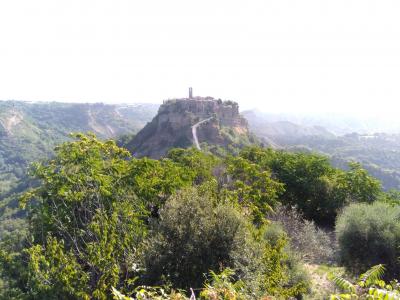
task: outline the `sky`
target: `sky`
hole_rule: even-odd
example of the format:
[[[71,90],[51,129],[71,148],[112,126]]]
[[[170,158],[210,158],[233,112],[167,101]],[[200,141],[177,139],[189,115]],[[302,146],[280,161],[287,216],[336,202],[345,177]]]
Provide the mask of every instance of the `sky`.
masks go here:
[[[109,0],[15,0],[0,2],[0,100],[129,103],[145,102],[159,103],[164,99],[186,96],[189,85],[193,88],[194,94],[238,101],[242,109],[255,108],[269,112],[346,112],[376,114],[396,114],[400,106],[400,1],[370,0],[259,0],[236,1],[232,0],[159,0]]]

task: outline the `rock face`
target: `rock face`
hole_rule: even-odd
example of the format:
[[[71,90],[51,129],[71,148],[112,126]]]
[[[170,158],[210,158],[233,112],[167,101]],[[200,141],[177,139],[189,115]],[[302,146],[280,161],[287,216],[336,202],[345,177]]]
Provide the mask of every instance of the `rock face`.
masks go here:
[[[170,148],[179,147],[187,147],[193,145],[193,139],[192,126],[201,121],[212,118],[198,126],[197,131],[197,136],[200,143],[204,142],[225,147],[233,142],[229,136],[242,136],[247,137],[248,131],[248,123],[239,113],[239,108],[237,102],[217,100],[210,97],[194,97],[188,98],[166,100],[160,107],[158,113],[151,122],[146,125],[127,146],[135,156],[139,157],[146,156],[154,158],[159,158],[165,155]],[[224,134],[224,130],[229,132],[229,134]]]

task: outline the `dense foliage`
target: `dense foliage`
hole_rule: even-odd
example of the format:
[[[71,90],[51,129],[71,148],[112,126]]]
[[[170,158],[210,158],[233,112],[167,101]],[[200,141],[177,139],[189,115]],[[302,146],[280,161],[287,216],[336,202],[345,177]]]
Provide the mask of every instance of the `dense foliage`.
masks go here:
[[[372,267],[364,273],[360,275],[356,283],[353,283],[339,276],[331,274],[331,280],[344,292],[341,294],[335,294],[331,295],[331,300],[361,299],[380,300],[400,300],[400,285],[397,280],[393,280],[390,282],[386,282],[382,280],[385,270],[385,266],[380,264]]]
[[[279,205],[274,210],[274,212],[268,214],[267,217],[271,222],[270,228],[275,228],[275,232],[284,231],[288,236],[292,250],[298,254],[305,261],[311,263],[331,263],[335,261],[336,247],[335,248],[334,236],[325,229],[320,228],[312,221],[304,219],[301,214],[293,207]]]
[[[46,164],[36,164],[33,169],[33,173],[42,183],[39,187],[25,194],[21,204],[26,205],[29,212],[30,235],[28,239],[33,245],[25,248],[19,255],[21,260],[28,261],[28,269],[22,269],[20,275],[26,277],[26,285],[20,287],[24,293],[32,289],[34,296],[42,299],[53,298],[55,294],[61,297],[89,298],[90,294],[98,298],[105,297],[112,285],[118,286],[128,284],[131,257],[145,233],[143,222],[146,215],[143,202],[137,197],[128,181],[131,170],[126,160],[129,156],[128,152],[115,146],[112,142],[102,143],[92,137],[79,136],[80,142],[63,144],[57,151],[57,156]],[[6,263],[12,259],[4,253]]]
[[[337,220],[336,229],[340,252],[340,257],[342,261],[346,266],[354,271],[359,272],[379,263],[385,264],[387,269],[386,273],[391,279],[400,275],[400,263],[399,259],[400,255],[400,206],[392,206],[385,203],[378,202],[373,204],[353,204],[346,208]]]
[[[101,138],[111,138],[119,135],[137,132],[154,114],[159,106],[150,104],[133,106],[119,105],[89,104],[55,103],[33,103],[17,101],[0,101],[0,240],[9,233],[23,229],[25,225],[21,217],[25,215],[18,209],[18,196],[33,184],[25,174],[30,163],[52,157],[54,147],[62,142],[70,140],[69,133],[74,132],[94,132]]]
[[[174,287],[183,288],[191,287],[196,288],[201,288],[204,281],[202,274],[206,274],[210,270],[218,270],[225,267],[236,268],[235,263],[241,262],[243,268],[250,268],[252,272],[257,269],[253,264],[253,259],[261,254],[260,249],[253,249],[254,244],[250,242],[251,236],[247,231],[246,221],[234,207],[220,203],[215,203],[211,195],[200,195],[196,189],[191,189],[180,192],[169,199],[161,211],[159,221],[153,228],[154,233],[148,241],[145,250],[145,265],[148,277],[156,281],[151,283],[158,285],[163,284],[162,279],[170,281]]]
[[[248,262],[234,251],[236,245],[247,236],[251,240],[244,217],[240,212],[240,203],[230,196],[226,207],[216,203],[224,194],[225,188],[217,186],[210,172],[215,159],[196,151],[191,159],[186,159],[189,154],[184,151],[171,153],[171,158],[159,161],[147,159],[131,159],[128,152],[116,146],[114,142],[101,142],[93,136],[76,135],[77,141],[65,143],[56,149],[56,157],[45,163],[36,163],[31,172],[40,183],[38,187],[26,193],[20,202],[28,211],[29,233],[19,246],[3,243],[3,249],[1,253],[2,273],[7,278],[8,290],[19,297],[48,299],[55,298],[107,298],[113,286],[123,291],[129,291],[137,277],[135,265],[140,265],[143,253],[150,255],[152,250],[155,256],[145,260],[146,273],[139,280],[158,280],[159,276],[170,277],[176,286],[185,288],[201,285],[201,275],[209,270],[205,262],[209,258],[209,268],[244,266],[238,269],[238,276],[245,268],[254,269],[255,262]],[[266,244],[260,248],[265,264],[260,264],[258,274],[271,281],[270,285],[259,289],[274,292],[283,289],[287,269],[281,266],[284,241],[277,247]],[[162,254],[164,238],[168,240],[167,245],[176,249],[184,243],[188,244],[188,260],[172,262],[178,257],[176,251],[166,260]],[[195,185],[204,182],[198,189],[209,189],[210,197],[197,197],[193,194],[182,198],[179,193],[164,204],[175,192],[187,186]],[[181,205],[188,207],[187,214],[199,219],[198,225],[203,234],[196,234],[196,230],[190,231],[192,219],[187,217],[188,222],[176,223],[177,214],[182,212]],[[291,283],[287,294],[303,292],[305,283]],[[156,261],[160,256],[162,267],[162,272],[155,271],[149,263]],[[208,158],[210,162],[193,170],[193,164]],[[183,226],[178,232],[183,232],[180,241],[174,232],[176,224]],[[186,268],[190,261],[194,268],[189,274],[181,268]],[[269,270],[276,269],[272,274],[263,272],[260,266]],[[153,245],[149,251],[142,251],[148,244]],[[157,223],[149,232],[149,224]],[[196,210],[196,199],[200,201]],[[161,218],[157,215],[161,207]],[[210,253],[216,253],[213,260]],[[245,258],[250,260],[254,255]],[[201,237],[203,241],[196,241]]]
[[[7,299],[108,299],[112,296],[125,298],[152,299],[150,295],[183,299],[191,287],[198,296],[208,299],[254,299],[273,296],[285,298],[299,297],[309,291],[310,283],[300,257],[316,261],[325,255],[325,249],[319,249],[318,257],[307,255],[320,241],[329,242],[329,238],[310,221],[303,220],[297,211],[289,221],[279,216],[281,209],[290,211],[296,208],[307,218],[317,223],[332,226],[336,216],[346,205],[357,202],[371,203],[379,199],[385,205],[396,205],[396,196],[382,193],[379,183],[358,165],[353,164],[347,172],[333,168],[324,157],[314,154],[290,153],[255,147],[243,149],[238,155],[219,157],[193,149],[173,149],[166,158],[156,160],[145,158],[137,159],[111,141],[102,142],[93,135],[77,134],[74,141],[64,143],[57,147],[53,159],[33,165],[31,172],[38,185],[24,194],[20,202],[27,212],[27,231],[16,235],[9,235],[0,242],[0,272],[4,282],[0,296]],[[300,227],[296,233],[289,228],[293,224]],[[225,298],[226,287],[233,296]],[[306,240],[302,240],[295,234],[304,236]],[[394,274],[388,266],[389,274]]]
[[[352,202],[372,202],[377,199],[381,192],[381,187],[379,181],[368,175],[368,173],[357,164],[350,164],[350,170],[346,172],[332,167],[329,162],[328,158],[316,154],[294,153],[280,151],[276,151],[269,149],[265,150],[258,148],[247,148],[238,155],[252,165],[271,173],[273,179],[283,184],[283,192],[280,196],[280,199],[283,204],[296,206],[303,213],[306,218],[313,220],[320,224],[333,225],[338,211],[346,205]]]

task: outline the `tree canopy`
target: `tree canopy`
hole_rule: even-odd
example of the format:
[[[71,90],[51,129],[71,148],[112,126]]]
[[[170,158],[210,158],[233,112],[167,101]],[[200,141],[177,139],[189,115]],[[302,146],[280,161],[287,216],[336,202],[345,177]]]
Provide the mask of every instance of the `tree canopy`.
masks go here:
[[[289,240],[284,233],[275,234],[272,240],[267,214],[271,214],[278,205],[296,206],[307,218],[332,227],[338,211],[351,202],[372,202],[377,198],[393,199],[389,196],[383,197],[379,183],[358,165],[351,165],[349,172],[333,168],[325,157],[315,154],[293,153],[255,147],[243,149],[239,154],[219,157],[192,149],[172,149],[166,158],[158,160],[131,157],[130,153],[112,141],[100,141],[93,135],[76,134],[73,141],[64,143],[57,147],[53,159],[32,165],[31,174],[39,185],[24,194],[20,202],[28,214],[28,229],[25,236],[1,241],[0,271],[6,283],[6,297],[25,299],[109,299],[116,290],[131,296],[143,284],[157,284],[173,289],[182,288],[188,291],[189,287],[214,289],[204,275],[212,270],[215,280],[224,269],[242,287],[240,293],[245,293],[251,299],[267,295],[299,296],[308,290],[307,279],[299,275],[300,269],[288,250]]]

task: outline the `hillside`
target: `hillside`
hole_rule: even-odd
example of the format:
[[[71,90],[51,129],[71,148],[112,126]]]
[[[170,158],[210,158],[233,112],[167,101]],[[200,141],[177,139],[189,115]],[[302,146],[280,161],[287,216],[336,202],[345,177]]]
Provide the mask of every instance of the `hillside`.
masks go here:
[[[36,189],[26,194],[23,201],[30,222],[21,230],[15,230],[0,241],[0,299],[176,299],[187,300],[196,298],[205,300],[226,299],[328,299],[336,290],[328,280],[330,271],[338,271],[348,280],[377,262],[385,265],[388,280],[398,277],[400,264],[397,258],[400,254],[397,246],[400,240],[398,222],[400,215],[399,199],[383,192],[378,181],[357,165],[346,171],[334,168],[325,156],[253,147],[244,148],[235,156],[222,157],[194,149],[172,149],[166,158],[155,160],[147,158],[132,158],[128,151],[112,143],[99,141],[95,136],[80,134],[73,140],[60,146],[51,160],[38,165],[33,175],[37,180]],[[395,281],[393,287],[383,284],[389,290],[399,289]]]
[[[339,113],[331,112],[327,113],[319,112],[277,113],[267,113],[256,110],[248,110],[243,112],[244,116],[250,120],[250,126],[258,124],[282,122],[289,122],[303,128],[308,128],[319,127],[323,128],[329,132],[339,136],[355,132],[363,134],[368,134],[376,132],[396,133],[400,133],[400,122],[396,115],[392,114],[386,114],[384,118],[379,114],[370,115],[366,114],[359,114]]]
[[[142,128],[154,113],[157,105],[139,105],[131,106],[95,104],[36,103],[10,101],[0,102],[0,195],[2,195],[15,180],[23,175],[26,167],[30,162],[47,157],[59,143],[66,140],[70,132],[92,132],[102,138],[111,138],[126,134],[135,133]]]
[[[54,147],[67,140],[71,132],[92,132],[102,138],[114,138],[126,134],[134,134],[144,126],[156,112],[158,105],[147,104],[127,105],[86,104],[46,103],[32,103],[17,101],[0,101],[0,219],[12,217],[14,210],[9,210],[10,205],[15,206],[15,199],[12,195],[25,189],[27,185],[26,174],[28,165],[32,162],[42,160],[53,154]]]
[[[374,120],[361,122],[358,118],[332,117],[325,119],[321,115],[307,118],[300,116],[257,113],[253,111],[247,111],[243,113],[249,121],[249,128],[268,146],[295,151],[316,151],[330,157],[333,164],[337,167],[346,169],[348,162],[353,161],[361,163],[372,175],[381,180],[385,190],[400,188],[400,135],[395,133],[361,133],[370,130],[384,128],[385,121],[378,123]],[[318,125],[323,123],[326,127]]]
[[[156,299],[159,286],[171,285],[182,293],[179,299],[186,299],[191,287],[215,300],[214,281],[204,281],[204,273],[227,281],[222,287],[230,287],[243,299],[265,299],[265,295],[285,295],[289,298],[325,299],[336,290],[327,278],[329,270],[349,271],[353,261],[360,260],[359,273],[372,263],[386,263],[390,278],[398,276],[398,236],[391,235],[389,242],[373,235],[377,223],[386,225],[381,230],[393,230],[400,215],[398,193],[384,193],[379,182],[355,163],[346,172],[343,157],[355,157],[363,163],[362,156],[384,167],[400,168],[396,154],[387,150],[398,146],[397,136],[388,134],[336,136],[322,127],[300,125],[287,121],[264,122],[249,116],[250,123],[240,115],[238,103],[210,98],[191,98],[165,101],[156,115],[133,139],[129,138],[153,115],[155,106],[114,106],[99,104],[42,104],[8,103],[1,115],[2,166],[14,177],[4,186],[9,188],[0,203],[0,299],[32,298],[53,299],[109,298],[122,293],[132,295],[134,288],[145,286],[150,299]],[[34,171],[35,189],[24,195],[25,210],[16,208],[17,199],[30,183],[25,176],[26,165],[36,157],[41,162]],[[350,235],[349,242],[336,243],[334,237],[348,235],[347,229],[359,213],[374,216],[369,227],[363,221],[355,224],[367,234]],[[236,149],[255,141],[249,133],[252,128],[268,142],[293,151],[274,150],[255,146],[242,149]],[[376,245],[371,256],[363,255],[369,251],[352,251],[350,257],[343,254],[355,241],[361,250],[364,244]],[[133,158],[127,150],[100,139],[120,136],[117,143],[128,146],[137,158]],[[299,151],[309,149],[331,154],[331,159],[343,169],[333,167],[326,156]],[[79,134],[73,139],[68,138],[68,131],[92,131],[100,137]],[[222,148],[236,151],[234,156],[222,156],[209,153]],[[383,255],[387,244],[396,259]],[[387,161],[380,161],[380,154],[372,151],[384,150]],[[234,274],[246,274],[237,283]],[[164,156],[173,147],[191,147],[187,149],[174,149]],[[342,224],[339,231],[334,231],[335,224]],[[221,274],[212,272],[224,266]],[[156,160],[138,156],[161,157]],[[235,285],[247,287],[237,291]],[[164,299],[176,299],[165,294]],[[342,156],[334,156],[338,150]]]
[[[219,146],[226,148],[232,146],[239,147],[250,142],[249,130],[247,120],[239,114],[239,107],[237,103],[230,101],[224,101],[210,97],[190,97],[188,98],[167,100],[159,109],[157,115],[136,135],[132,141],[128,142],[127,147],[138,157],[146,156],[154,158],[159,158],[165,155],[170,148],[181,147],[196,146],[198,149],[202,143]]]
[[[345,168],[348,161],[357,161],[375,177],[381,180],[385,190],[394,189],[400,189],[400,135],[396,134],[390,134],[378,133],[369,135],[355,133],[329,138],[318,136],[310,137],[299,140],[288,145],[291,149],[296,150],[299,146],[308,148],[330,156],[333,164],[338,167]]]

